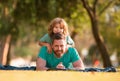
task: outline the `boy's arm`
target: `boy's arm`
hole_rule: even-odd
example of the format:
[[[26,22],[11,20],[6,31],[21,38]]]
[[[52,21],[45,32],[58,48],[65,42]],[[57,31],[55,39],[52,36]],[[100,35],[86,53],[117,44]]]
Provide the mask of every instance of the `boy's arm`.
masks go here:
[[[51,45],[48,43],[39,41],[38,45],[39,44],[41,46],[46,46],[47,47]]]
[[[53,52],[52,51],[51,45],[48,43],[39,41],[39,45],[42,46],[46,46],[48,50],[49,53]]]
[[[69,47],[75,47],[75,45],[73,39],[69,36],[67,36],[67,43]]]
[[[39,41],[39,45],[42,46],[48,46],[48,43],[51,44],[51,39],[49,35],[47,34],[45,34]]]

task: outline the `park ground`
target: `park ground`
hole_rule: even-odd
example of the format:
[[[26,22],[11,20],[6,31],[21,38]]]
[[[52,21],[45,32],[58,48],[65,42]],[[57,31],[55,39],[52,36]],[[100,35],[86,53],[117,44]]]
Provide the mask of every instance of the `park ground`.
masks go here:
[[[25,71],[11,70],[12,71],[8,70],[0,70],[0,81],[120,81],[120,71],[116,72],[86,72],[70,71]]]

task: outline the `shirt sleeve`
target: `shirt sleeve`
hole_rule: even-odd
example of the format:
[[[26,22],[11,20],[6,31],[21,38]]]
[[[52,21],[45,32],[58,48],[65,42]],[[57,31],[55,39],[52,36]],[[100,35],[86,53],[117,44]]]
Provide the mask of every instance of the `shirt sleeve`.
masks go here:
[[[74,45],[74,42],[70,36],[67,36],[66,40],[67,42],[67,44],[72,45]]]
[[[76,49],[74,48],[72,48],[71,53],[71,61],[74,62],[80,59],[80,57]]]
[[[40,49],[39,54],[38,52],[38,57],[43,59],[46,60],[47,48],[48,47],[42,46]]]
[[[47,34],[46,34],[39,40],[42,42],[44,42],[51,43],[51,39],[49,35]]]

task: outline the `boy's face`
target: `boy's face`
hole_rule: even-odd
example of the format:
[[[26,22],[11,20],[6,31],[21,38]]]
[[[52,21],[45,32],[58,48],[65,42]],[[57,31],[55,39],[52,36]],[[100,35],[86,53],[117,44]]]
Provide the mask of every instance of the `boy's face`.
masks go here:
[[[53,27],[53,33],[63,33],[63,29],[64,31],[63,27],[60,27],[62,26],[58,23],[54,25],[56,26]]]
[[[61,57],[66,51],[67,45],[66,41],[64,39],[60,39],[58,40],[54,40],[52,46],[54,52],[57,57]]]

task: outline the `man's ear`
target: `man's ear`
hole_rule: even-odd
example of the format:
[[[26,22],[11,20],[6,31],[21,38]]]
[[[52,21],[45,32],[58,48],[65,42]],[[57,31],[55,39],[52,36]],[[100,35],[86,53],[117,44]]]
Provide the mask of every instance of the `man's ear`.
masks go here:
[[[53,48],[53,43],[51,46],[52,50]]]

